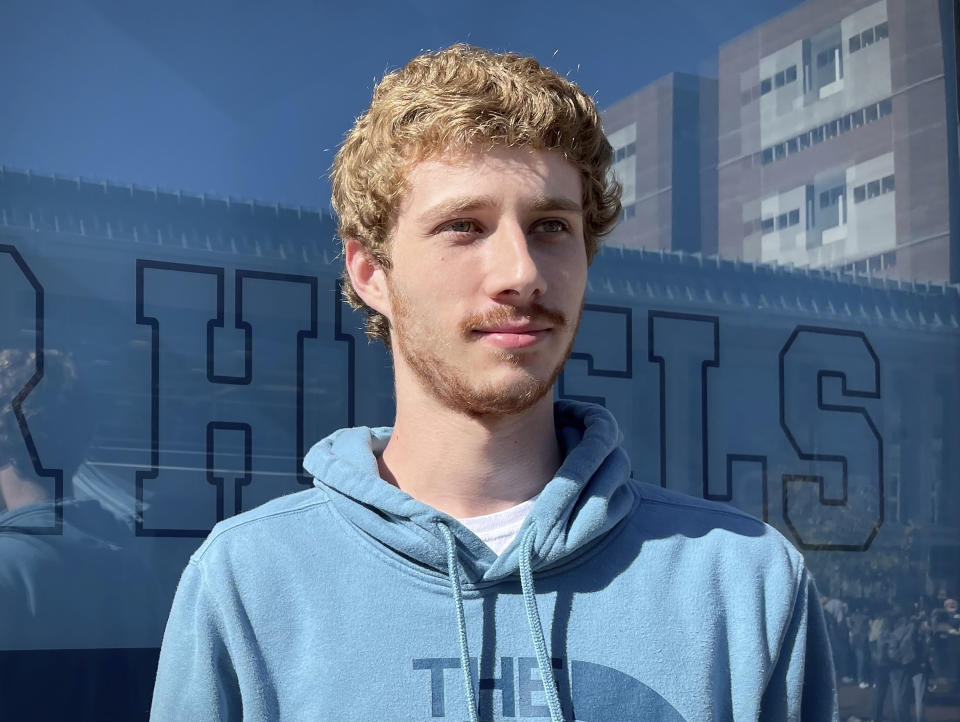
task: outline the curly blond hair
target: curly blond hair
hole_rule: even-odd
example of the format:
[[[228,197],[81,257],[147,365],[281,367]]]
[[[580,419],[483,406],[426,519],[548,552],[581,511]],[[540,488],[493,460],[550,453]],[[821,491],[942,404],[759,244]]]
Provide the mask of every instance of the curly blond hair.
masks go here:
[[[338,235],[342,242],[356,238],[383,269],[390,271],[389,243],[410,168],[417,162],[439,156],[449,150],[481,150],[499,146],[558,151],[580,171],[583,189],[584,233],[588,262],[593,260],[601,238],[613,228],[620,213],[620,186],[610,173],[613,151],[602,130],[600,118],[592,98],[569,80],[531,58],[511,53],[497,53],[463,43],[415,57],[403,68],[386,74],[375,89],[369,109],[356,121],[336,155],[331,171],[332,205],[339,218]],[[342,290],[348,304],[367,313],[367,334],[390,347],[389,321],[361,300],[344,269]]]

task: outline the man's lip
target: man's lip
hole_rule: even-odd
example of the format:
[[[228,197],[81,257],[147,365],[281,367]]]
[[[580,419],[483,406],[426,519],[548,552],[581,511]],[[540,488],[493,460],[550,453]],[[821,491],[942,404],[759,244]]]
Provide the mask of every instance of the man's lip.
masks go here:
[[[527,334],[549,330],[548,326],[529,324],[521,325],[499,325],[490,327],[486,327],[474,329],[475,332],[482,333]]]

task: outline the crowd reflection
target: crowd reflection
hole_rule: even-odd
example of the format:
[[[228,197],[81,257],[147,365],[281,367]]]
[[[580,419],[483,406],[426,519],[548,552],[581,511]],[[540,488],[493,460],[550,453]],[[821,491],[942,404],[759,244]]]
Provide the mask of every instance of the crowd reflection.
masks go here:
[[[862,599],[848,601],[825,596],[821,598],[831,643],[839,686],[850,685],[872,690],[872,720],[884,720],[885,710],[889,710],[897,722],[913,719],[922,722],[927,719],[926,706],[930,697],[953,695],[960,689],[960,618],[957,601],[942,594],[938,597],[921,596],[911,603],[885,603]]]

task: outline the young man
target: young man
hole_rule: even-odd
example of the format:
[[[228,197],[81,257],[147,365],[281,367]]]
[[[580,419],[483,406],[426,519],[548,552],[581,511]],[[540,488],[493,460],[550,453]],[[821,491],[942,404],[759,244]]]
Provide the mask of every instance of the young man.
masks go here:
[[[529,58],[458,46],[418,57],[384,79],[337,155],[331,179],[344,247],[347,299],[368,312],[368,331],[392,349],[396,387],[395,427],[342,429],[316,445],[304,461],[317,486],[219,524],[192,558],[180,583],[164,639],[153,708],[154,720],[234,719],[387,720],[415,719],[688,720],[831,720],[837,716],[828,642],[816,590],[799,554],[777,532],[743,513],[632,480],[615,419],[602,407],[552,400],[552,385],[569,354],[580,317],[589,262],[619,213],[619,188],[609,175],[612,156],[592,100],[576,86]]]

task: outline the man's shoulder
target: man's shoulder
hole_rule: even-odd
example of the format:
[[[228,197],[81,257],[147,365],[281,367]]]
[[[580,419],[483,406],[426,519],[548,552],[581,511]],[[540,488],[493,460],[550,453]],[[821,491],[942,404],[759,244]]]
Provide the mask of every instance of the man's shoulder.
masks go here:
[[[646,539],[669,539],[690,549],[695,549],[697,554],[714,554],[729,558],[737,558],[746,565],[752,557],[759,564],[769,566],[779,559],[783,564],[783,568],[793,574],[797,573],[804,564],[802,555],[779,531],[761,519],[721,501],[704,499],[636,480],[630,480],[641,501],[635,508],[633,520]]]
[[[229,554],[232,549],[263,544],[288,544],[298,535],[322,529],[323,525],[312,523],[311,517],[322,510],[329,500],[328,495],[315,487],[275,498],[261,505],[217,523],[204,541],[191,557],[193,561],[199,561],[212,554]]]

